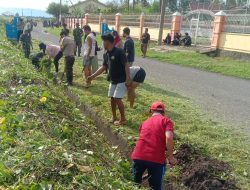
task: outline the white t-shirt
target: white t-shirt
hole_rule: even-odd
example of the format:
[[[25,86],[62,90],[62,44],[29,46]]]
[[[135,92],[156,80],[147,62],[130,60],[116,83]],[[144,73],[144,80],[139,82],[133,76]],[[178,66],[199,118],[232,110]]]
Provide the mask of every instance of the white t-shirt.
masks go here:
[[[130,68],[130,79],[132,79],[133,80],[136,74],[141,68],[142,67],[137,66],[133,66],[131,67]]]
[[[88,53],[90,47],[89,46],[87,39],[88,38],[90,37],[92,40],[92,47],[91,52],[89,56],[94,57],[95,56],[95,52],[96,40],[94,35],[92,34],[94,33],[90,33],[87,37],[85,41],[84,45],[83,49],[84,47],[84,55],[85,57]]]

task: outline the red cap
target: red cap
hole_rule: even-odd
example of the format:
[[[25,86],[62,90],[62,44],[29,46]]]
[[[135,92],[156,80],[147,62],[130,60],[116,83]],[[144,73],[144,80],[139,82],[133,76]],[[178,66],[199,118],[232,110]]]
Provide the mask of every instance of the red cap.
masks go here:
[[[153,111],[160,111],[165,112],[165,107],[164,103],[163,103],[159,101],[156,101],[158,102],[155,102],[151,105],[150,110]]]

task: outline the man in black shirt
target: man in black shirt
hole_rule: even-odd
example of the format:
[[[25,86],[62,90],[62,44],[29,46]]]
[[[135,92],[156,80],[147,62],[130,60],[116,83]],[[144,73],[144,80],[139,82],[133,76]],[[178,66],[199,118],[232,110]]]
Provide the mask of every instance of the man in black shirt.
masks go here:
[[[150,41],[150,34],[148,32],[148,28],[145,28],[145,33],[142,34],[141,41],[141,49],[142,55],[145,59],[146,56],[148,45]]]
[[[124,45],[124,51],[126,55],[127,59],[127,61],[130,67],[132,66],[135,59],[135,51],[134,42],[132,38],[130,36],[130,29],[127,27],[123,29],[123,37],[126,39]]]
[[[122,99],[123,98],[125,94],[127,89],[126,85],[131,83],[130,82],[130,74],[129,65],[128,65],[126,56],[123,50],[118,48],[114,47],[114,39],[112,35],[111,34],[107,34],[102,36],[103,44],[104,48],[108,51],[104,54],[104,57],[103,66],[99,68],[96,72],[89,77],[88,78],[88,82],[92,82],[90,81],[101,74],[108,68],[109,72],[108,76],[108,80],[110,83],[108,95],[111,99],[112,117],[111,122],[116,125],[121,125],[126,124],[125,111],[124,105]],[[116,114],[116,108],[118,107],[121,117],[119,121]]]

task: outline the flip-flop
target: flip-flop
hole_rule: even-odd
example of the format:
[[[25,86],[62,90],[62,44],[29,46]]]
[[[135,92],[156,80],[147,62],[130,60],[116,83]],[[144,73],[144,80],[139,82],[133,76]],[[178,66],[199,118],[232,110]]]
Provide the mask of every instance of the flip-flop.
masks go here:
[[[111,118],[109,121],[109,123],[114,124],[117,120],[117,118],[115,119]]]
[[[114,124],[116,126],[126,125],[127,121],[123,121],[119,120],[120,121],[115,121]]]

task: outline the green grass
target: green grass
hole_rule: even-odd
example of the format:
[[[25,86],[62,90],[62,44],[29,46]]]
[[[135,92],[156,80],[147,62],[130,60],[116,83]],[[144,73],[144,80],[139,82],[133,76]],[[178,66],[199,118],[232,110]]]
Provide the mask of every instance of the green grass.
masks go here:
[[[173,51],[165,53],[161,52],[158,52],[149,48],[147,56],[149,59],[156,60],[168,63],[191,67],[211,72],[220,73],[224,75],[236,77],[246,79],[250,79],[250,62],[248,61],[241,61],[228,57],[210,57],[206,55],[198,53],[192,52],[183,52]],[[49,27],[48,32],[54,35],[58,36],[60,32],[60,29],[54,29],[50,28]],[[141,55],[139,42],[136,39],[136,55],[139,56]],[[101,44],[101,40],[99,34],[98,36],[98,40],[99,44]],[[153,43],[149,46],[153,47],[155,46]]]
[[[112,147],[106,140],[89,119],[82,115],[72,102],[65,97],[62,86],[57,87],[52,85],[46,74],[36,71],[28,60],[24,59],[23,55],[18,48],[5,39],[3,27],[0,27],[0,36],[1,40],[0,45],[0,189],[28,190],[55,189],[104,189],[111,190],[120,188],[126,190],[137,189],[131,182],[130,166],[129,162],[120,155],[116,147]],[[47,97],[47,102],[41,103],[41,97]]]
[[[175,132],[179,138],[176,142],[176,146],[177,146],[183,143],[189,143],[203,152],[207,156],[228,162],[232,167],[231,173],[225,176],[234,176],[237,180],[239,186],[243,189],[250,189],[250,181],[249,177],[250,173],[250,167],[249,163],[250,157],[250,143],[249,136],[244,134],[239,131],[230,130],[231,126],[225,126],[212,120],[194,105],[190,102],[188,98],[183,97],[178,94],[158,88],[153,85],[147,83],[138,88],[135,109],[130,109],[126,102],[126,111],[128,122],[126,126],[118,128],[113,126],[113,130],[119,133],[130,140],[130,144],[133,144],[138,134],[138,127],[140,123],[148,117],[148,110],[151,103],[156,100],[161,100],[166,103],[167,111],[167,115],[175,122]],[[81,102],[92,106],[99,116],[105,120],[109,120],[111,117],[109,101],[107,97],[108,82],[106,80],[104,75],[93,82],[93,87],[87,90],[83,88],[84,81],[82,78],[81,72],[82,68],[81,59],[77,58],[74,70],[76,75],[75,80],[76,85],[72,87],[73,92],[81,97]],[[168,173],[167,179],[168,178],[178,179],[178,171],[176,174]],[[202,60],[201,56],[208,60],[218,60],[222,58],[212,58],[202,55],[196,54]],[[179,59],[180,61],[183,60],[176,55],[175,59]],[[172,54],[168,55],[171,57]]]

